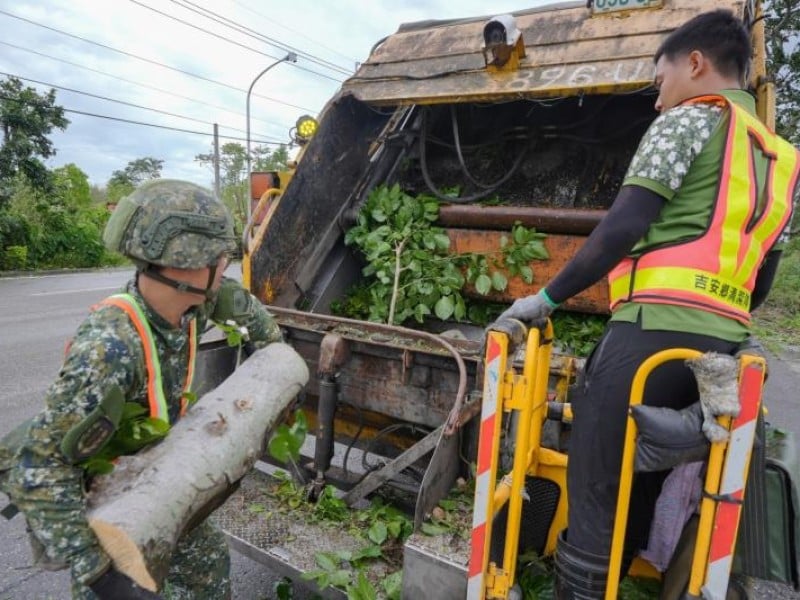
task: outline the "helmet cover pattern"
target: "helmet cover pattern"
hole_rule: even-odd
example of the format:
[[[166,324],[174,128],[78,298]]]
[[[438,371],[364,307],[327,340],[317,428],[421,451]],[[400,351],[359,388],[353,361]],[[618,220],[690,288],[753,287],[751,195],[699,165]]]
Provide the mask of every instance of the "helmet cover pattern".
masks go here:
[[[184,269],[198,269],[214,264],[222,254],[236,249],[236,243],[232,219],[226,207],[207,189],[186,181],[163,179],[155,179],[142,184],[132,193],[121,200],[110,217],[104,233],[104,240],[108,249],[117,251],[139,263],[146,263]]]

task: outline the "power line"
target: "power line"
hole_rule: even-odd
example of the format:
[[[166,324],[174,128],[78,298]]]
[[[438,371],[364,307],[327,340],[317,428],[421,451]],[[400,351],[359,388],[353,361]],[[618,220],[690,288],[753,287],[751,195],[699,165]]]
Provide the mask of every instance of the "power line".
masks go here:
[[[2,10],[0,10],[0,14],[8,16],[51,31],[118,53],[123,55],[167,69],[230,89],[240,92],[246,93],[247,90],[197,74],[164,64],[154,60],[143,57],[97,42],[34,21]],[[263,95],[253,93],[252,95],[277,103],[308,112],[306,108]]]
[[[30,53],[52,60],[56,61],[127,83],[156,91],[165,94],[202,105],[222,110],[241,117],[245,117],[245,114],[234,111],[227,107],[213,104],[200,100],[196,98],[175,93],[158,87],[128,79],[86,66],[37,51],[0,40],[0,44],[8,46],[18,50]],[[261,121],[262,123],[271,124],[271,122],[251,116],[251,120]],[[307,112],[314,112],[310,109],[303,109]]]
[[[186,26],[197,30],[260,55],[276,60],[280,60],[280,58],[258,50],[194,24],[150,6],[136,0],[129,0],[133,3],[168,18],[178,22]],[[342,80],[312,70],[301,66],[292,65],[299,69],[336,82],[341,84]]]
[[[65,112],[120,122],[155,128],[184,133],[209,137],[213,137],[213,133],[204,132],[162,125],[115,117],[71,109],[64,108]],[[252,140],[251,141],[262,145],[285,146],[289,143],[260,140]],[[246,141],[246,138],[219,134],[219,138],[241,141]]]
[[[348,76],[352,75],[352,71],[332,62],[326,60],[270,37],[254,29],[250,28],[188,0],[169,0],[173,3],[222,25],[259,41],[265,42],[277,48],[286,52],[293,52],[310,61],[323,67],[328,68],[337,72]]]
[[[213,127],[214,123],[192,117],[141,105],[83,91],[57,85],[51,83],[29,78],[14,74],[0,71],[0,75],[11,77],[65,91],[132,107],[191,121]],[[219,127],[243,133],[247,131],[237,128],[220,124]],[[265,138],[270,138],[271,136],[264,134],[255,134]],[[281,142],[273,137],[272,139],[279,143]]]
[[[233,3],[269,22],[273,23],[286,30],[302,37],[316,45],[329,51],[355,64],[359,61],[358,60],[342,53],[337,50],[319,42],[300,31],[289,27],[247,6],[236,0],[232,0]]]
[[[213,137],[213,133],[204,132],[139,121],[94,113],[61,107],[64,112],[76,114],[120,122],[184,133],[209,137]],[[278,142],[262,140],[252,140],[251,141],[262,145],[285,146],[289,146],[288,142]],[[11,97],[0,94],[0,99],[19,103],[32,104],[36,104],[33,102],[27,102],[18,98]],[[246,142],[246,138],[227,135],[219,135],[220,138]]]

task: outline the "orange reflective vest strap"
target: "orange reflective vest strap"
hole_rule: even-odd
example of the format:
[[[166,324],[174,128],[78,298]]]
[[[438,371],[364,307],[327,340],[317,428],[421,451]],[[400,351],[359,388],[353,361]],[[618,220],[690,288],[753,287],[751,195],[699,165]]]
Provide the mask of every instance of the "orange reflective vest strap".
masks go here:
[[[608,274],[612,311],[619,303],[629,301],[670,304],[702,309],[734,319],[746,324],[750,321],[749,307],[758,269],[768,251],[772,248],[791,217],[793,196],[800,171],[800,153],[790,144],[777,136],[755,117],[722,96],[705,96],[688,101],[725,103],[729,108],[729,123],[720,178],[720,186],[708,227],[700,236],[687,241],[643,251],[641,255],[624,259]],[[756,147],[767,160],[766,179],[763,186],[764,202],[759,206],[760,187],[756,173],[754,152]]]
[[[161,368],[154,337],[146,317],[135,298],[129,294],[114,294],[103,300],[100,304],[115,306],[125,312],[136,329],[142,341],[147,375],[147,381],[148,401],[151,417],[169,423],[169,416],[165,394],[163,390]],[[189,324],[189,364],[187,368],[187,376],[183,392],[189,391],[193,377],[197,343],[195,318]],[[181,397],[181,414],[185,414],[186,404],[185,396]]]

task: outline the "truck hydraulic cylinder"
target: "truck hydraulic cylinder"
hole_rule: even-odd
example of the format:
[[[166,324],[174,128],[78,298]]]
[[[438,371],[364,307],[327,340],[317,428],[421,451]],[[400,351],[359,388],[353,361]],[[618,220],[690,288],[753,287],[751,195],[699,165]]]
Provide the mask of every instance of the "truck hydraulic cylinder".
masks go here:
[[[337,386],[334,375],[324,374],[319,377],[318,423],[317,434],[315,448],[314,463],[318,479],[324,477],[324,473],[330,467],[334,445],[334,419],[337,403]]]

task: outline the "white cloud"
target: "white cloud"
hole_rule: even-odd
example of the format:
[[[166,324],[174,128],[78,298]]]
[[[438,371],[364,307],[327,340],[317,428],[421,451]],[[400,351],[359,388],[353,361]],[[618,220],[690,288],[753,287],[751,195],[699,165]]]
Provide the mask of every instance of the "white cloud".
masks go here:
[[[254,0],[182,0],[168,3],[161,0],[28,0],[0,0],[0,71],[201,121],[193,121],[57,89],[57,103],[68,109],[210,134],[213,122],[220,124],[220,134],[241,138],[244,144],[246,91],[255,76],[275,60],[287,52],[199,15],[205,10],[288,45],[352,71],[356,62],[365,60],[374,44],[406,22],[500,14],[543,4],[543,0],[481,2],[469,0],[454,3],[443,0],[376,1],[350,0],[327,2],[304,0],[265,3]],[[211,172],[193,161],[194,155],[210,151],[213,138],[71,113],[68,130],[51,135],[59,154],[48,162],[51,168],[73,162],[88,174],[94,184],[104,185],[114,170],[123,168],[129,160],[149,156],[164,160],[163,176],[183,178],[209,185]],[[296,65],[279,64],[258,81],[251,97],[251,139],[269,138],[288,141],[288,131],[303,112],[318,113],[346,76],[301,56]],[[150,7],[236,42],[225,41],[144,7]],[[58,33],[55,29],[90,40],[93,44]],[[160,63],[199,77],[193,77],[155,64]],[[44,92],[49,86],[24,82]],[[2,13],[10,13],[31,23]]]

